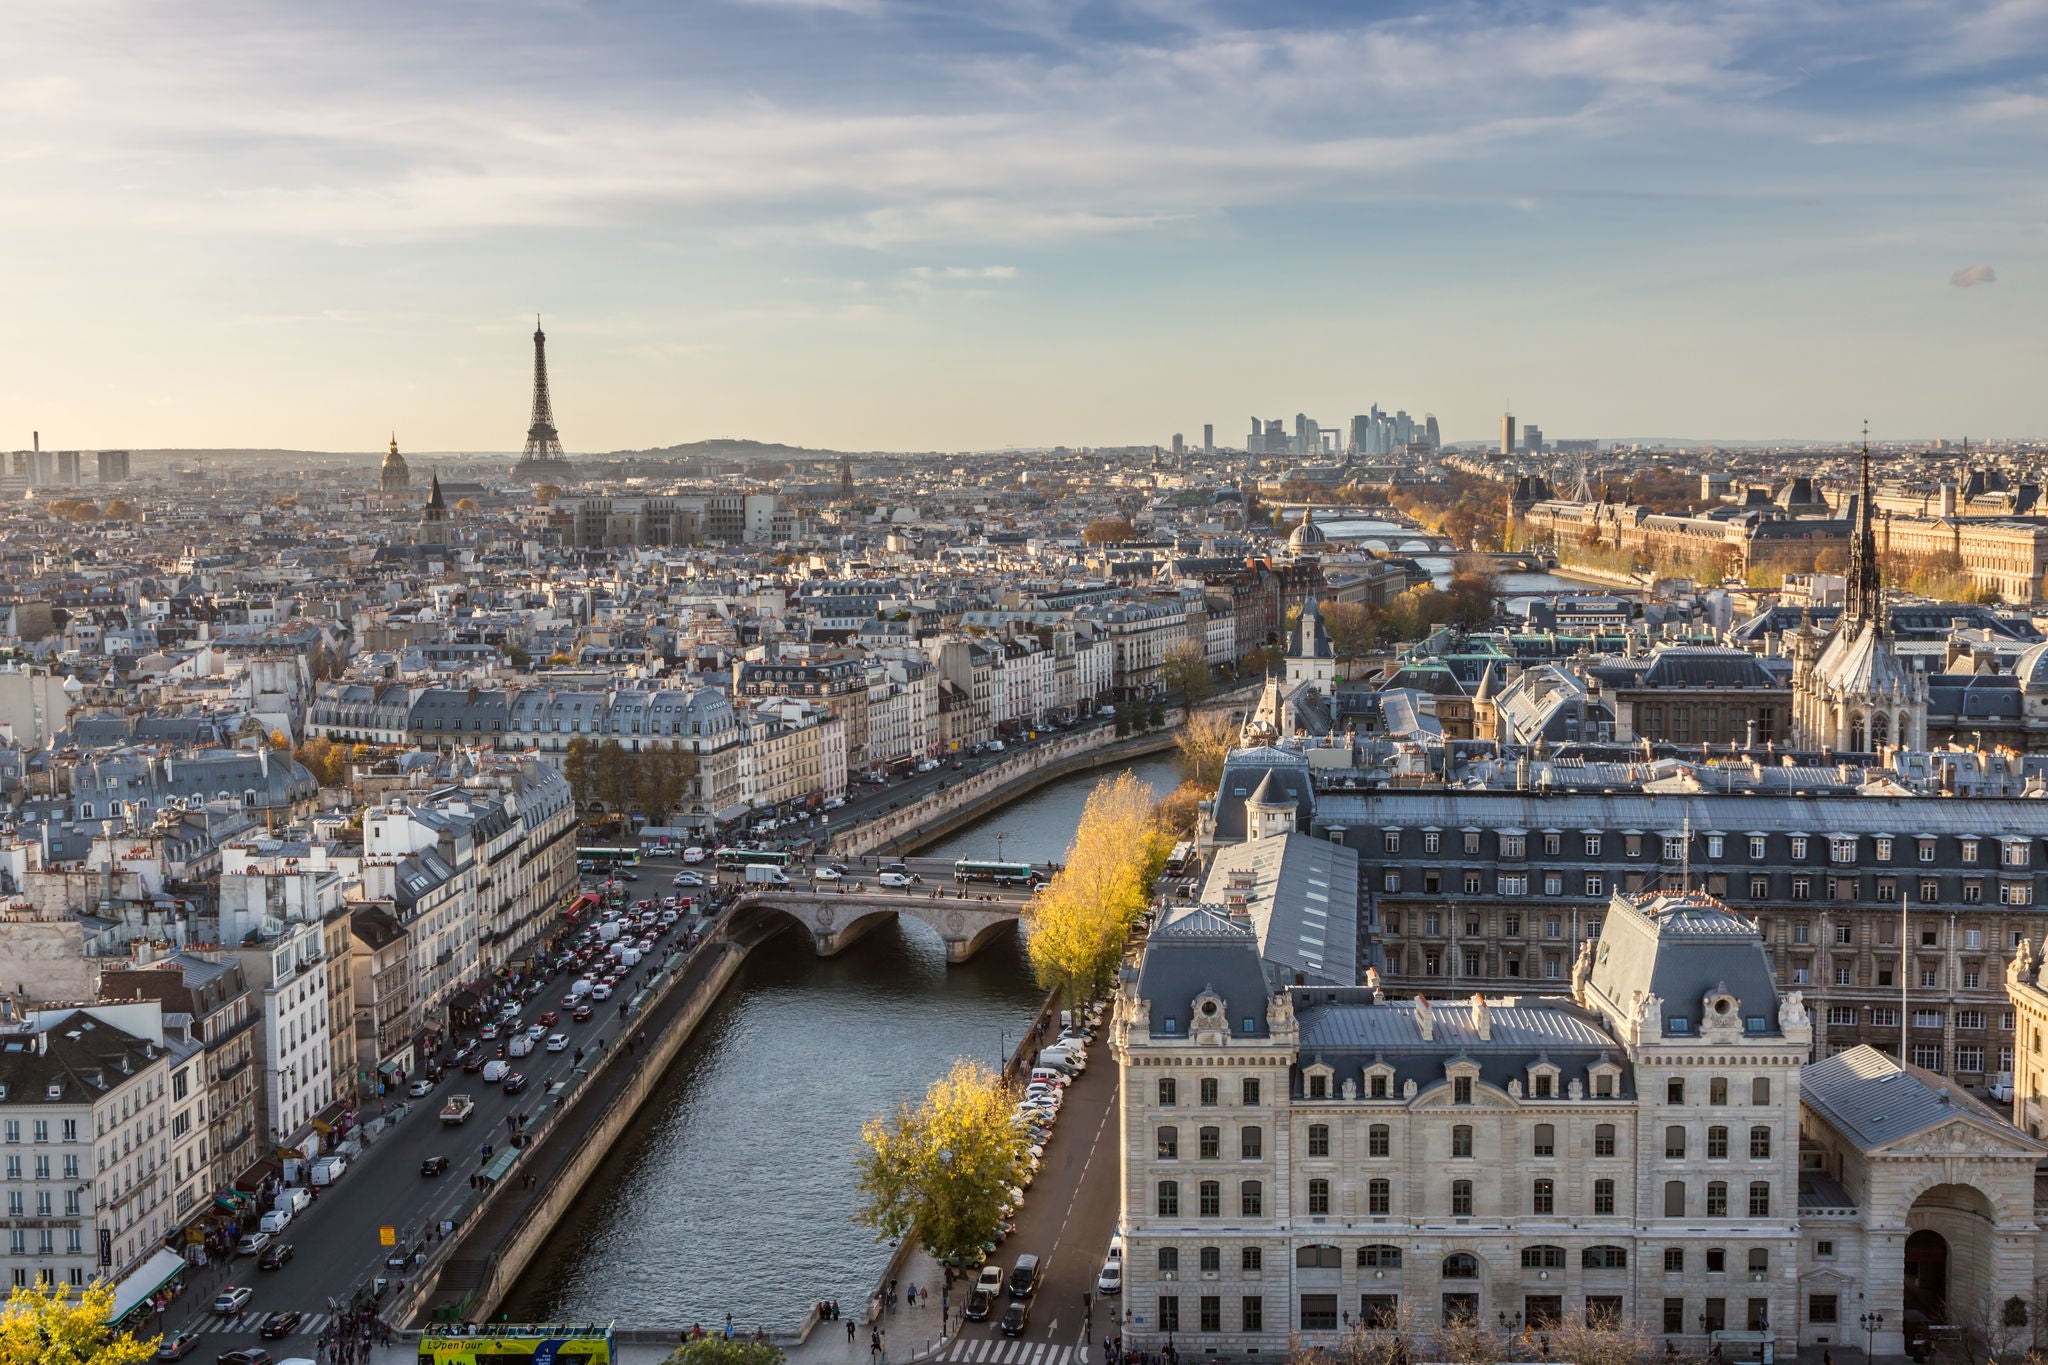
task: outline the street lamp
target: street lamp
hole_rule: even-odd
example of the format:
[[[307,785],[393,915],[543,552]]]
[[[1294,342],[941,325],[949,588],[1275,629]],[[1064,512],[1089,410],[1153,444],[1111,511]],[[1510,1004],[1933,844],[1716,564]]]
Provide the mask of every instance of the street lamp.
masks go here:
[[[1881,1311],[1874,1311],[1862,1314],[1859,1321],[1866,1333],[1866,1362],[1869,1358],[1874,1331],[1882,1327],[1885,1321],[1885,1314]]]

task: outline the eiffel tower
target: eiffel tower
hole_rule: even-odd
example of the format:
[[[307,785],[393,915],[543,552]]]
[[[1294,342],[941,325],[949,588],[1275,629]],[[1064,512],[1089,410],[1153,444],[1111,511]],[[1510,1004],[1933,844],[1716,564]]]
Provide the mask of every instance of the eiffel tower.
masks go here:
[[[560,482],[569,478],[570,468],[554,424],[545,357],[545,337],[537,314],[534,342],[534,378],[531,419],[522,455],[511,474],[515,481],[531,483]]]

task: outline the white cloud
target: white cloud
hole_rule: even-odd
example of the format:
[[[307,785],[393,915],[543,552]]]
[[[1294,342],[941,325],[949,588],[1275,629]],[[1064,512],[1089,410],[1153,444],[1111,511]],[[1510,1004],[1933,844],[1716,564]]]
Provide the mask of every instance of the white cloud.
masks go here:
[[[1951,285],[1958,288],[1970,288],[1978,285],[1996,282],[1996,275],[1992,265],[1979,263],[1969,266],[1954,273],[1950,279]]]
[[[1800,143],[1927,135],[1928,117],[1830,119],[1766,106],[1798,77],[1770,69],[1787,11],[1764,0],[1682,6],[1651,1],[1557,10],[1449,5],[1408,17],[1315,31],[1241,27],[1196,6],[1152,5],[1161,38],[1104,44],[1074,37],[1075,0],[1012,0],[974,16],[1017,40],[923,51],[899,24],[888,57],[807,49],[796,33],[783,63],[805,76],[775,86],[747,67],[724,78],[708,18],[701,62],[681,76],[634,52],[635,34],[510,6],[490,19],[402,10],[403,42],[366,12],[352,22],[231,6],[166,13],[146,4],[107,0],[93,8],[34,6],[16,17],[0,93],[0,167],[41,225],[125,223],[146,231],[298,237],[350,243],[523,228],[654,227],[731,243],[791,242],[887,249],[925,244],[1042,243],[1151,231],[1238,208],[1366,200],[1418,189],[1418,177],[1518,175],[1524,150],[1583,162],[1590,191],[1603,188],[1607,153],[1709,134]],[[1890,26],[1983,47],[1982,30],[2024,42],[2046,0],[1997,0],[1951,22],[1928,0],[1887,0]],[[790,7],[883,13],[884,0],[739,0],[724,13],[772,25]],[[2023,118],[2041,96],[2026,88],[1951,96],[1983,117]],[[1799,25],[1858,36],[1853,11],[1799,10]],[[1500,186],[1510,203],[1571,189],[1526,183]]]

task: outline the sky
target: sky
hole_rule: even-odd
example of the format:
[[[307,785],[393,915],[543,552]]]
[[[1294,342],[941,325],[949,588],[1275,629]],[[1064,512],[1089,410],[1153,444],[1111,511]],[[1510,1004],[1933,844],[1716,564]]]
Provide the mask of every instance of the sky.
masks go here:
[[[545,317],[557,422],[571,453],[736,436],[863,451],[1168,442],[1175,431],[1241,445],[1252,415],[1340,424],[1372,406],[1438,415],[1447,441],[1487,437],[1506,406],[1553,438],[1840,439],[2048,436],[2048,0],[1759,0],[1597,4],[1268,0],[472,0],[295,4],[282,0],[71,0],[12,11],[0,81],[0,447],[244,447],[362,450],[518,450],[528,420],[534,315]]]

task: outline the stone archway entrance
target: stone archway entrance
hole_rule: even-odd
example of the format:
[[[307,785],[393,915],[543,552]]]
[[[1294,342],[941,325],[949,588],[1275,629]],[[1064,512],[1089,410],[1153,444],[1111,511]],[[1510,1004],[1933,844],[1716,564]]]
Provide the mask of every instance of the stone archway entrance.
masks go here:
[[[1904,1251],[1904,1308],[1909,1315],[1917,1313],[1929,1323],[1948,1322],[1948,1294],[1949,1250],[1947,1241],[1941,1234],[1930,1229],[1923,1229],[1909,1234]]]
[[[1979,1188],[1963,1184],[1939,1184],[1928,1189],[1913,1202],[1907,1217],[1908,1234],[1903,1251],[1903,1304],[1909,1335],[1913,1324],[1961,1324],[1985,1318],[1996,1311],[1998,1278],[1995,1256],[1997,1221],[1990,1200]]]

